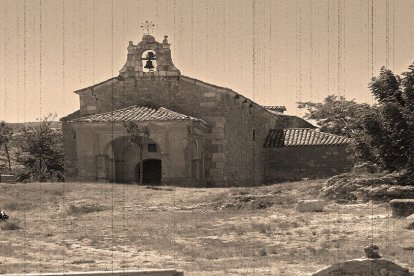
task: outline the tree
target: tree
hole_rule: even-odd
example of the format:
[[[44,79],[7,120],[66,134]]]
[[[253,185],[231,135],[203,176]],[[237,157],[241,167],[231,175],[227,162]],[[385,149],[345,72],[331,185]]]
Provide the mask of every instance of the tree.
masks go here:
[[[353,100],[346,100],[346,98],[342,96],[328,95],[322,103],[304,102],[298,102],[298,108],[303,109],[307,109],[307,112],[304,117],[306,119],[315,120],[317,124],[324,132],[351,137],[362,128],[362,118],[367,115],[375,112],[375,110],[369,105],[365,103],[358,103]]]
[[[147,142],[150,135],[150,132],[147,126],[141,126],[136,122],[131,121],[127,122],[124,122],[124,126],[126,130],[129,135],[129,141],[137,148],[139,152],[140,164],[140,177],[139,182],[142,186],[143,182],[143,176],[144,172],[143,165],[143,153],[144,147]]]
[[[13,132],[11,128],[3,121],[0,121],[0,146],[4,145],[4,148],[6,155],[8,163],[9,172],[11,173],[11,164],[8,146],[8,144],[11,140]]]
[[[24,165],[28,171],[27,176],[36,181],[56,180],[63,181],[64,177],[63,172],[64,171],[62,134],[60,130],[53,129],[51,126],[56,115],[49,114],[41,119],[39,118],[37,123],[27,125],[22,129],[21,142],[21,147],[23,154],[19,160]]]
[[[298,108],[306,108],[307,112],[304,117],[311,120],[315,120],[322,131],[351,138],[350,148],[354,151],[354,161],[355,163],[368,161],[376,163],[377,161],[374,155],[371,141],[366,134],[366,130],[364,126],[364,119],[370,117],[375,117],[378,111],[377,107],[364,103],[358,103],[354,100],[348,100],[342,96],[328,95],[322,103],[304,102],[298,102]]]
[[[403,180],[412,181],[414,177],[414,63],[400,76],[396,75],[389,69],[382,67],[378,77],[373,77],[368,87],[377,101],[375,105],[361,104],[347,100],[343,97],[329,96],[321,103],[304,102],[298,103],[298,108],[305,108],[309,111],[304,118],[316,120],[323,131],[347,136],[352,138],[352,145],[356,153],[358,153],[356,160],[371,161],[381,166],[385,171],[403,173]]]
[[[385,169],[391,172],[396,171],[402,171],[413,180],[414,174],[414,74],[414,64],[408,67],[408,71],[401,74],[401,76],[396,75],[390,70],[382,66],[379,76],[372,78],[369,88],[377,101],[378,112],[377,116],[366,116],[364,119],[364,129],[374,150],[374,153],[379,164]]]

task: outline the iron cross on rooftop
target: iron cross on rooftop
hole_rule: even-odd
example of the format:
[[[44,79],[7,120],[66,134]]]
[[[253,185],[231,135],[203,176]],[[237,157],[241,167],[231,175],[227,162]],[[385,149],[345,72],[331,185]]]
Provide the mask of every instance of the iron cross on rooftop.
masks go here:
[[[148,35],[150,34],[150,30],[151,32],[155,26],[152,22],[148,20],[143,23],[141,23],[141,28],[144,32],[144,33]]]

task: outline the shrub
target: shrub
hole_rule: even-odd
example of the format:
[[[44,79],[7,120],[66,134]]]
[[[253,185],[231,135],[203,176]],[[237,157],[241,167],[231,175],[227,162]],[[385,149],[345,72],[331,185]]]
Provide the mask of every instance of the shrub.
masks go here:
[[[6,222],[1,222],[1,227],[0,225],[1,230],[7,230],[5,231],[12,230],[18,230],[22,228],[19,224],[18,222],[12,221],[4,221]]]
[[[61,131],[51,127],[55,116],[49,115],[39,120],[39,122],[35,124],[30,124],[22,128],[20,145],[21,153],[18,160],[26,169],[18,175],[20,175],[19,179],[22,181],[38,181],[42,182],[49,181],[63,181],[64,164],[63,159],[63,140]]]
[[[96,212],[100,212],[105,210],[106,208],[103,206],[97,204],[87,205],[77,205],[71,204],[69,207],[68,213],[75,214],[84,214]]]
[[[257,231],[263,234],[271,233],[272,232],[272,228],[271,225],[266,224],[262,223],[253,223],[252,226],[252,230]]]
[[[3,207],[5,210],[9,210],[14,211],[18,209],[18,204],[15,202],[7,202],[9,203],[5,203],[3,206]]]
[[[258,253],[259,253],[260,256],[267,256],[267,253],[265,248],[261,248]]]
[[[18,182],[21,182],[26,183],[31,181],[32,179],[31,172],[27,169],[19,169],[16,173],[16,178]]]

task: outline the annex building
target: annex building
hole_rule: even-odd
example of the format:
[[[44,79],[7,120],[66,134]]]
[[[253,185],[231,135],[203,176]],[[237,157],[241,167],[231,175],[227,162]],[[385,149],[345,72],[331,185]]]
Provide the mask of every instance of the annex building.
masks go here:
[[[75,91],[80,100],[80,109],[62,119],[64,143],[65,175],[67,181],[94,181],[129,183],[139,181],[140,170],[138,150],[130,143],[123,122],[135,121],[150,128],[150,137],[143,151],[144,182],[151,184],[169,184],[199,186],[250,186],[277,181],[330,176],[348,170],[352,165],[347,149],[348,139],[321,132],[308,122],[298,117],[284,114],[286,110],[283,106],[262,106],[234,91],[182,75],[172,62],[170,46],[166,35],[160,44],[152,35],[144,35],[140,43],[129,42],[126,62],[118,76],[92,86]]]

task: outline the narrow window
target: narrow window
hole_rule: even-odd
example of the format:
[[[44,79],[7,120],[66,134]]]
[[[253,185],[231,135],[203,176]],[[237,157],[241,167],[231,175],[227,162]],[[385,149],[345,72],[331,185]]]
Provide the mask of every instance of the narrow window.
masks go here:
[[[157,151],[157,147],[156,144],[148,144],[148,152],[156,152]]]
[[[255,129],[253,129],[252,134],[252,140],[255,141],[256,140],[256,136]]]

